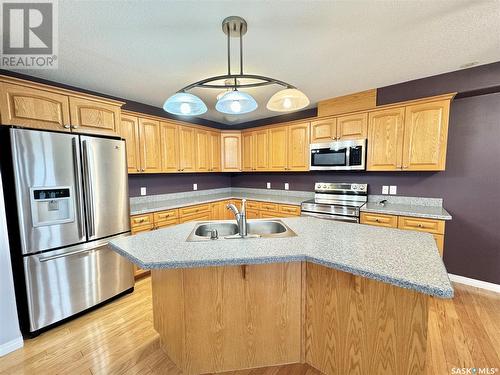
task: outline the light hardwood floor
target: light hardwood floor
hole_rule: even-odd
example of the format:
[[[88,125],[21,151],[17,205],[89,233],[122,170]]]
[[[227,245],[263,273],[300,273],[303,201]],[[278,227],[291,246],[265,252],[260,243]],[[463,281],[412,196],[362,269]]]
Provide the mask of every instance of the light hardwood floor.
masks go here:
[[[158,335],[153,328],[150,278],[144,278],[137,283],[134,293],[123,297],[92,312],[49,331],[32,340],[26,341],[24,348],[0,358],[0,374],[69,374],[73,375],[86,374],[154,374],[173,375],[181,373],[159,347]],[[429,319],[429,344],[427,362],[429,375],[452,374],[452,367],[493,367],[500,368],[500,295],[461,285],[455,284],[456,296],[453,300],[431,299]],[[234,375],[269,375],[280,374],[303,375],[319,375],[320,373],[306,365],[293,365],[226,373]]]

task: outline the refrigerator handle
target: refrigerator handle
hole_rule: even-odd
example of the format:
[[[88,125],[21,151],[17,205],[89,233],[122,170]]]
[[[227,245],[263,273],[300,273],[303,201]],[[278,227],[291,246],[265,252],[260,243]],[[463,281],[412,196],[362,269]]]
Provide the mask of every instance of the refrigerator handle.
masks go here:
[[[77,211],[79,224],[80,237],[85,237],[85,222],[83,213],[84,213],[82,194],[81,183],[82,185],[81,177],[80,162],[80,158],[79,153],[77,147],[77,138],[72,138],[72,146],[74,166],[75,178],[75,191],[77,207]]]
[[[88,193],[87,200],[87,211],[88,232],[89,239],[95,235],[95,229],[94,206],[94,200],[93,181],[91,167],[92,163],[91,156],[91,150],[88,141],[84,140],[83,142],[83,171],[85,183],[86,188]]]

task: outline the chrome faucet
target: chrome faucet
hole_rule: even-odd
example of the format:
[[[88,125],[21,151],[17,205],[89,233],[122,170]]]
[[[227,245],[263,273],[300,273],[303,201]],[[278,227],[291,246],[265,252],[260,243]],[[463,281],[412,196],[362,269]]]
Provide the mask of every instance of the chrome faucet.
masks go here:
[[[235,216],[236,221],[238,226],[239,234],[242,238],[247,236],[247,231],[246,210],[246,199],[242,199],[241,210],[242,211],[238,211],[237,207],[233,204],[228,204],[226,207],[227,209],[232,211]]]

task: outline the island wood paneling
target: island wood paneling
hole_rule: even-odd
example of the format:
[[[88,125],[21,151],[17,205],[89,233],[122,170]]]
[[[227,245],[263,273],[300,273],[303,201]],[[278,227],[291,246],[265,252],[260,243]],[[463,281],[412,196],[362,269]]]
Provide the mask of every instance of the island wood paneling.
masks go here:
[[[387,375],[416,374],[424,374],[427,340],[428,296],[416,292],[307,262],[306,281],[306,362],[326,374],[382,374]]]

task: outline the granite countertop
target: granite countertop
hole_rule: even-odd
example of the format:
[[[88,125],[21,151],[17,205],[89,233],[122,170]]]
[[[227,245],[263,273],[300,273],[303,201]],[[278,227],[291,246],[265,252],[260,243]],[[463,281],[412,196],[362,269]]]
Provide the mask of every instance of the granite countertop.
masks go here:
[[[369,202],[360,208],[360,212],[368,212],[375,213],[417,217],[433,219],[447,220],[451,220],[452,216],[441,206],[429,206],[414,204],[406,204],[390,203],[380,204],[376,202]]]
[[[109,243],[114,249],[140,267],[146,269],[179,268],[270,263],[298,261],[308,261],[343,271],[443,298],[452,298],[453,289],[432,235],[426,233],[339,222],[308,217],[280,219],[297,233],[297,237],[221,240],[198,242],[185,242],[194,227],[194,222],[187,223],[137,235],[114,240]]]
[[[182,198],[176,198],[137,203],[131,203],[130,210],[132,215],[142,214],[188,206],[207,203],[229,199],[243,199],[277,203],[295,205],[300,205],[303,201],[307,199],[302,196],[286,195],[264,194],[231,192],[225,192],[223,193],[218,193],[201,195]]]

